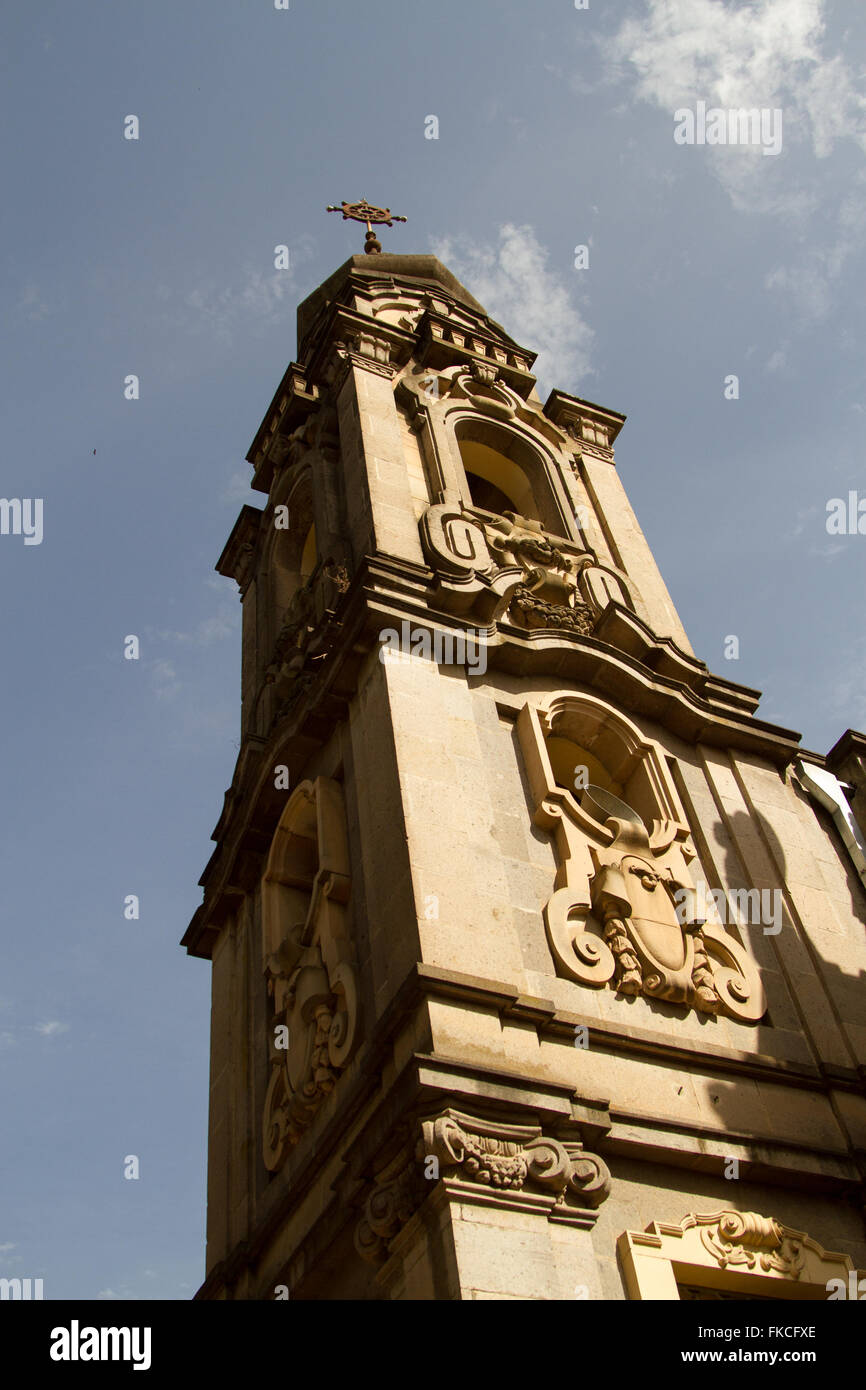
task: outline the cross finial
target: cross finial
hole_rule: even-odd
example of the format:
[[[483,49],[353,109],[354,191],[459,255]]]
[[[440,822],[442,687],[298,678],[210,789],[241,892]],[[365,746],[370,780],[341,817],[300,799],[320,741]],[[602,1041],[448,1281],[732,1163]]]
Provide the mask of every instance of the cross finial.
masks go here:
[[[390,209],[374,207],[364,199],[354,205],[344,201],[341,205],[329,205],[326,211],[341,211],[345,220],[353,220],[366,223],[367,230],[364,249],[367,254],[376,254],[381,253],[382,248],[373,230],[373,224],[392,225],[394,221],[406,222],[408,218],[392,214]]]

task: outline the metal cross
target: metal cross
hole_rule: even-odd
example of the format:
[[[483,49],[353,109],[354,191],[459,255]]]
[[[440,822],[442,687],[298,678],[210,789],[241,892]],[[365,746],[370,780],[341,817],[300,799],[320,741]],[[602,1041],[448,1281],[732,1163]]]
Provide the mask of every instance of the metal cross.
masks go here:
[[[327,211],[341,211],[345,220],[353,220],[366,223],[367,230],[364,249],[367,254],[381,253],[382,248],[373,230],[373,224],[392,226],[393,222],[406,222],[408,218],[392,214],[390,209],[373,207],[364,199],[355,204],[344,202],[340,205],[328,206]]]

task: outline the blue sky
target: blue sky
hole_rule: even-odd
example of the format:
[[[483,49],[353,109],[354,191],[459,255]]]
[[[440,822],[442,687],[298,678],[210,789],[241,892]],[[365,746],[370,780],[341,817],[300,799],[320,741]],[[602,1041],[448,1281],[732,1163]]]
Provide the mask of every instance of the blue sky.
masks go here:
[[[270,0],[46,3],[5,12],[0,47],[3,496],[44,499],[43,543],[0,535],[3,970],[0,979],[0,1275],[43,1278],[46,1298],[189,1298],[203,1279],[209,968],[179,950],[238,747],[240,633],[237,588],[212,570],[248,487],[245,452],[295,346],[295,304],[363,243],[363,233],[324,208],[364,196],[410,218],[382,235],[387,250],[438,252],[518,341],[539,351],[540,390],[558,387],[628,414],[616,451],[621,474],[698,654],[717,672],[766,692],[759,715],[803,733],[805,745],[824,753],[847,726],[866,726],[866,642],[862,621],[866,535],[828,535],[827,501],[865,488],[863,321],[866,117],[866,9],[859,0],[594,0],[582,11],[569,0],[440,0],[432,8],[381,0],[294,0],[281,12]],[[675,144],[675,110],[710,106],[781,109],[783,149]],[[124,636],[140,637],[141,660],[123,660]],[[289,245],[291,269],[274,271],[274,246]],[[123,898],[140,895],[140,920],[124,920]],[[139,116],[140,139],[122,138],[126,115]],[[123,399],[126,375],[140,377],[140,399]],[[589,246],[589,268],[574,269],[574,246]],[[725,636],[739,637],[740,659],[724,659]],[[739,376],[739,400],[725,400],[725,377]],[[123,1179],[128,1154],[140,1160],[139,1180]],[[438,116],[439,139],[425,139],[427,116]]]

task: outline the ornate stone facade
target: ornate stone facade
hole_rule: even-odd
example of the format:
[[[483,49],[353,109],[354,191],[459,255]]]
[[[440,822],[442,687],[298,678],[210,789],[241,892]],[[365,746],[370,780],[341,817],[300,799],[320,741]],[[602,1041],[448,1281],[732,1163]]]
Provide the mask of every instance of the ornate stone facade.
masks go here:
[[[853,1278],[866,1259],[863,1227],[866,1047],[861,980],[866,971],[861,735],[847,734],[829,759],[802,749],[797,735],[758,716],[760,694],[712,672],[693,650],[619,479],[613,452],[624,416],[557,390],[543,403],[534,387],[533,358],[433,256],[354,256],[299,306],[297,362],[289,364],[251,446],[252,484],[265,506],[243,508],[217,567],[238,582],[243,606],[241,747],[184,945],[213,966],[206,1298],[299,1300],[665,1298],[827,1296],[821,1280]],[[467,635],[483,661],[382,658],[383,633]],[[771,894],[777,925],[705,911],[704,902]],[[637,1210],[654,1224],[632,1231]]]

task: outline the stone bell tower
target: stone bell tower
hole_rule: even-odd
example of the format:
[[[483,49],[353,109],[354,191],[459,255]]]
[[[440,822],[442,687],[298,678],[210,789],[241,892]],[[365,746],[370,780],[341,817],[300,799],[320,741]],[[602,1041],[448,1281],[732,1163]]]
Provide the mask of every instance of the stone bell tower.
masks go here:
[[[694,653],[620,482],[612,449],[625,417],[560,391],[538,398],[531,351],[510,336],[435,257],[376,252],[344,263],[298,309],[298,360],[287,367],[248,454],[265,509],[244,506],[216,568],[239,583],[243,606],[241,749],[185,947],[213,964],[207,1272],[198,1297],[218,1299],[566,1299],[820,1297],[866,1262],[862,1213],[866,1117],[864,834],[827,759],[800,750],[797,735],[757,718],[758,693],[713,674]]]

